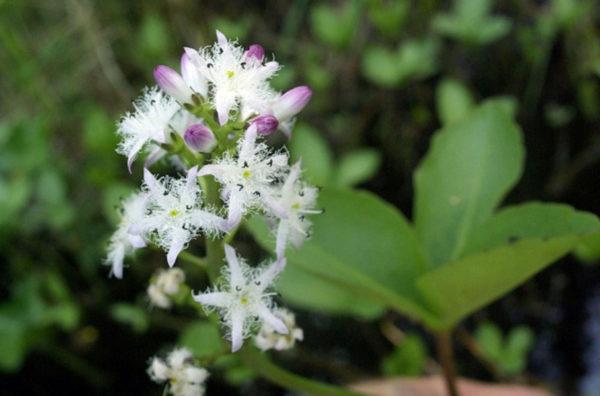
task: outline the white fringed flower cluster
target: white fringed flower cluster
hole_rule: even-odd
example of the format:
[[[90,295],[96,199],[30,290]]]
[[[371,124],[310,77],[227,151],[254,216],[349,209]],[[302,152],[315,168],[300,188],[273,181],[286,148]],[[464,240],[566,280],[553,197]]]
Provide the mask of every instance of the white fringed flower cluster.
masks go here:
[[[148,373],[151,379],[158,383],[167,383],[169,393],[174,396],[201,396],[205,394],[205,388],[204,383],[210,374],[205,369],[198,367],[193,364],[193,357],[190,351],[184,348],[179,349],[175,349],[167,356],[166,360],[156,357],[152,358],[148,369]]]
[[[193,294],[193,298],[208,311],[217,311],[234,352],[241,348],[245,338],[256,336],[255,343],[260,349],[286,350],[303,338],[303,331],[297,327],[292,313],[275,306],[273,284],[286,265],[285,251],[288,244],[298,248],[310,235],[311,223],[307,216],[323,212],[315,208],[318,190],[301,180],[301,163],[290,165],[287,150],[270,148],[263,138],[279,130],[289,139],[296,115],[305,107],[313,93],[307,86],[300,86],[283,93],[274,90],[268,82],[280,68],[277,62],[265,59],[264,49],[257,43],[245,49],[218,32],[215,45],[197,50],[186,48],[181,60],[180,73],[166,66],[155,67],[154,74],[158,87],[146,88],[141,97],[134,102],[134,110],[124,115],[118,124],[118,134],[121,139],[117,152],[127,157],[127,165],[130,171],[136,158],[145,153],[144,179],[140,190],[123,202],[119,226],[110,240],[106,259],[115,277],[122,278],[124,258],[144,246],[155,246],[165,251],[168,265],[172,268],[180,254],[194,240],[201,237],[216,239],[228,234],[230,241],[238,226],[250,213],[261,213],[268,219],[276,239],[275,261],[258,267],[249,266],[229,245],[224,245],[227,266],[223,267],[220,280],[204,293]],[[191,354],[186,350],[174,350],[166,360],[154,358],[148,373],[157,382],[168,382],[172,395],[201,395],[207,372],[191,364]],[[168,309],[186,276],[181,269],[159,272],[149,286],[147,292],[152,305]],[[166,155],[184,176],[157,177],[148,168]]]

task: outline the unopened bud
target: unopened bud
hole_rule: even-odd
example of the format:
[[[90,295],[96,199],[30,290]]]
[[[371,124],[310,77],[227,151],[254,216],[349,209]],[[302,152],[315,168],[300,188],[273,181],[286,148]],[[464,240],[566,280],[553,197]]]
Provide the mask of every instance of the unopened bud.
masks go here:
[[[257,117],[252,121],[256,126],[258,134],[265,136],[270,134],[276,131],[279,125],[277,118],[271,115],[262,115]]]
[[[194,124],[187,128],[184,134],[184,140],[189,148],[196,151],[207,153],[212,151],[215,147],[217,143],[216,139],[213,133],[209,128],[202,124],[198,123],[199,124]]]
[[[252,44],[245,53],[246,58],[254,58],[260,62],[262,62],[264,58],[264,53],[265,55],[264,49],[261,45],[257,44]]]
[[[163,65],[159,65],[154,70],[154,77],[156,82],[163,91],[177,100],[182,103],[189,103],[193,92],[183,79],[175,70]]]
[[[307,86],[298,86],[284,93],[273,106],[273,113],[281,120],[286,120],[291,118],[297,114],[306,106],[312,95],[312,90]]]

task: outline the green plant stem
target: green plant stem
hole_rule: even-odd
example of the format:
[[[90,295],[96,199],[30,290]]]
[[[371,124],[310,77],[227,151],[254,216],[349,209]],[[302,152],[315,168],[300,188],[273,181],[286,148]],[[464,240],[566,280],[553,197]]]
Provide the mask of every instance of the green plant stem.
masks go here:
[[[241,352],[241,356],[246,365],[258,375],[274,383],[287,389],[311,395],[322,396],[360,396],[361,394],[332,385],[321,383],[295,374],[281,368],[271,362],[266,355],[251,347],[246,347]]]
[[[218,279],[224,259],[224,244],[223,240],[206,238],[206,260],[209,279],[214,283]],[[220,198],[218,185],[212,176],[203,176],[207,203],[218,209],[223,206]]]
[[[454,365],[451,331],[446,331],[440,332],[436,335],[438,355],[442,368],[449,396],[459,396],[456,381],[456,375]]]
[[[192,264],[194,264],[205,270],[208,268],[207,260],[185,251],[181,251],[183,252],[180,252],[178,257],[184,261],[186,261]]]

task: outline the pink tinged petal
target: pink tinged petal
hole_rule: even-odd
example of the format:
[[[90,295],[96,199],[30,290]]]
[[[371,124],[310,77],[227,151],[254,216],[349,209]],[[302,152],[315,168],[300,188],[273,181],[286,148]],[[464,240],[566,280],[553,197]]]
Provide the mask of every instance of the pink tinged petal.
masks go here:
[[[164,156],[166,152],[160,147],[157,147],[149,154],[144,163],[144,168],[148,168],[158,161],[158,160]]]
[[[284,220],[280,221],[277,229],[276,242],[276,254],[278,259],[282,258],[284,257],[287,241],[289,230],[288,223]]]
[[[185,53],[182,55],[180,64],[182,77],[186,84],[195,92],[199,94],[204,97],[206,97],[207,91],[207,82],[206,80],[199,71],[197,67],[192,60],[192,57],[188,53],[188,48]],[[196,51],[189,49],[192,51],[197,55]]]
[[[123,246],[118,246],[115,250],[111,256],[111,272],[117,279],[122,279],[123,275],[123,263],[125,254],[125,250]]]
[[[243,330],[245,318],[245,314],[240,308],[232,310],[231,315],[230,321],[231,332],[232,352],[237,352],[242,347],[243,343]]]
[[[227,47],[228,43],[228,41],[226,37],[223,33],[218,30],[216,30],[217,41],[220,47],[224,48]]]
[[[198,168],[199,167],[195,166],[188,170],[186,178],[186,188],[189,190],[194,190],[198,187],[197,186]]]
[[[216,139],[213,133],[209,128],[202,124],[198,123],[192,125],[188,127],[184,134],[184,140],[189,148],[192,150],[205,153],[209,153],[216,147],[217,143]]]
[[[226,259],[229,267],[230,273],[230,285],[233,290],[238,286],[244,286],[245,282],[240,264],[236,253],[234,249],[229,245],[225,244],[224,247]]]
[[[299,86],[288,91],[281,96],[273,106],[273,114],[280,120],[288,120],[297,114],[306,106],[312,95],[312,90],[307,86]]]
[[[162,194],[163,187],[161,184],[151,172],[146,168],[144,168],[144,182],[147,187],[149,190],[150,194]]]
[[[245,53],[245,57],[249,59],[253,58],[257,60],[258,62],[262,62],[264,58],[265,53],[264,49],[261,45],[257,44],[252,44]]]
[[[258,316],[265,322],[269,325],[277,332],[281,334],[288,334],[289,330],[282,320],[277,317],[262,303],[257,310]]]
[[[154,76],[156,83],[160,86],[162,90],[182,103],[188,103],[191,99],[192,92],[188,85],[184,80],[175,70],[163,65],[159,65],[154,70]]]
[[[281,195],[285,197],[291,195],[292,191],[300,176],[301,170],[301,160],[298,160],[291,168],[287,178],[282,187]]]
[[[279,258],[269,266],[263,270],[261,274],[257,277],[256,281],[260,282],[261,287],[264,291],[284,269],[287,262],[285,257]]]
[[[193,299],[200,304],[215,307],[222,308],[228,306],[230,301],[230,297],[228,293],[220,292],[209,292],[211,293],[196,294],[196,295],[192,294]]]
[[[225,231],[227,232],[238,226],[243,216],[244,212],[244,201],[242,195],[236,190],[230,194],[228,202],[228,216],[227,221],[225,227]]]
[[[265,192],[261,194],[261,200],[263,204],[271,213],[277,217],[283,219],[287,219],[288,215],[285,209],[282,204],[278,202],[268,193]]]
[[[198,174],[198,176],[202,176],[211,175],[215,177],[216,178],[220,178],[229,171],[231,170],[229,166],[223,165],[210,164],[208,165],[204,165],[200,170]]]
[[[169,267],[173,267],[176,261],[178,255],[183,249],[185,245],[185,241],[182,239],[178,238],[174,238],[174,240],[172,241],[167,254],[167,260]]]
[[[276,131],[278,127],[279,123],[275,117],[271,115],[262,115],[255,118],[252,123],[256,125],[257,130],[258,134],[265,136],[269,135]]]
[[[147,142],[145,139],[139,139],[133,146],[130,151],[128,155],[127,166],[130,173],[132,172],[132,166],[139,152]]]
[[[139,235],[135,235],[129,234],[128,236],[128,240],[132,247],[136,248],[137,249],[146,247],[146,243],[144,239]]]
[[[243,138],[239,153],[239,158],[240,163],[252,156],[255,150],[256,144],[257,132],[257,128],[256,124],[252,123],[247,129]]]
[[[217,112],[220,125],[224,125],[228,121],[229,117],[229,113],[231,109],[235,103],[235,97],[230,94],[223,91],[224,90],[220,90],[216,92],[214,100],[215,102],[215,107]]]

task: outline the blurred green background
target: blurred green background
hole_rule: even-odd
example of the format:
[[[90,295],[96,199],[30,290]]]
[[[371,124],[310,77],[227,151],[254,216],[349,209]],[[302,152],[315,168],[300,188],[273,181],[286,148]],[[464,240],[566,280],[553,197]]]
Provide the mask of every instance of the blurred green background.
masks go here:
[[[149,277],[164,261],[161,253],[145,252],[128,269],[124,280],[111,279],[102,263],[105,245],[117,219],[114,206],[142,180],[139,165],[130,177],[123,158],[116,154],[115,123],[144,85],[152,84],[152,70],[157,63],[177,67],[183,46],[199,47],[213,43],[215,28],[247,45],[259,42],[285,66],[273,83],[278,90],[306,83],[314,90],[313,100],[301,116],[290,150],[295,157],[303,156],[307,177],[317,185],[358,186],[375,192],[410,216],[413,170],[427,148],[433,131],[458,120],[478,101],[491,96],[509,96],[525,135],[527,154],[526,174],[508,201],[559,200],[599,214],[600,188],[600,3],[592,0],[458,0],[449,2],[432,0],[256,1],[32,1],[0,0],[0,263],[0,376],[4,394],[47,394],[59,388],[62,393],[161,394],[145,375],[147,359],[176,337],[193,318],[149,309],[144,293]],[[591,264],[599,253],[592,247],[576,258],[567,258],[462,325],[457,342],[460,373],[480,379],[546,382],[568,394],[600,394],[600,357],[584,354],[600,341],[591,337],[600,294],[600,270]],[[431,342],[419,328],[392,314],[373,321],[299,310],[300,322],[309,336],[286,365],[329,381],[345,381],[379,375],[418,375],[430,370]],[[209,381],[209,394],[282,394],[282,390],[252,377],[233,363]]]

